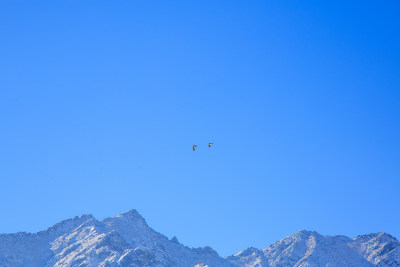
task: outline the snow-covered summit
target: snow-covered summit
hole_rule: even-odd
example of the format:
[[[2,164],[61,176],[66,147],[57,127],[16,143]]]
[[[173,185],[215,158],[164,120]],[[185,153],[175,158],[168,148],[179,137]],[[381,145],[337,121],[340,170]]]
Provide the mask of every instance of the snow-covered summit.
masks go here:
[[[382,233],[363,235],[352,239],[348,237],[340,235],[336,236],[324,236],[312,231],[299,231],[279,241],[264,249],[259,250],[254,248],[249,248],[227,258],[230,261],[238,266],[256,266],[260,267],[279,266],[305,266],[309,267],[318,266],[400,266],[400,244],[398,240],[386,233]]]
[[[105,220],[114,218],[114,219],[118,218],[119,219],[128,220],[134,222],[139,222],[143,224],[147,225],[144,218],[139,214],[137,210],[133,209],[132,209],[116,216],[103,219],[101,220],[103,221]]]
[[[189,248],[179,243],[176,238],[170,240],[165,236],[155,231],[148,226],[144,218],[135,210],[130,210],[117,216],[98,220],[91,215],[84,215],[63,221],[43,231],[34,234],[28,233],[6,234],[0,235],[0,266],[4,267],[27,266],[192,266],[200,263],[212,266],[233,266],[233,264],[218,256],[216,252],[209,247],[201,248]]]
[[[170,239],[149,227],[143,217],[135,210],[130,210],[119,215],[98,220],[91,215],[84,215],[63,221],[43,231],[35,233],[0,234],[0,266],[4,267],[35,266],[170,266],[184,267],[203,266],[213,267],[256,266],[260,267],[285,266],[380,266],[400,266],[400,242],[394,237],[385,233],[380,233],[361,235],[354,238],[343,236],[324,236],[312,231],[299,231],[263,249],[249,248],[227,258],[221,258],[215,250],[207,246],[203,248],[190,248],[180,244],[176,237]]]
[[[93,215],[89,214],[85,214],[80,216],[76,216],[73,218],[64,220],[48,228],[44,231],[38,233],[48,234],[53,233],[58,234],[61,232],[66,232],[70,231],[85,222],[89,220],[94,219]]]

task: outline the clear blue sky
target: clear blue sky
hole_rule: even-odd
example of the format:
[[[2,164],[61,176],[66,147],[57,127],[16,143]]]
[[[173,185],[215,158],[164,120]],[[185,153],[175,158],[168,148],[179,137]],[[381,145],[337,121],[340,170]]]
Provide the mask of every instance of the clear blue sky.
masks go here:
[[[400,204],[400,5],[398,1],[268,1],[42,1],[1,1],[0,6],[0,204],[1,209],[0,232],[37,231],[76,215],[91,213],[97,218],[112,216],[133,208],[137,209],[154,229],[170,237],[176,235],[181,242],[189,246],[213,246],[223,257],[250,246],[262,248],[298,230],[307,229],[330,235],[341,234],[352,236],[365,233],[385,231],[399,238]],[[216,143],[212,150],[207,147],[208,141]],[[191,151],[193,143],[199,146],[196,152]]]

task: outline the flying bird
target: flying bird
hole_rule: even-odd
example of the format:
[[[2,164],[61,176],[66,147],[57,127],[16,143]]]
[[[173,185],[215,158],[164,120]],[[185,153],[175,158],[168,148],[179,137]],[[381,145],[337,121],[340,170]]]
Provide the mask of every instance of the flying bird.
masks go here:
[[[211,143],[208,143],[208,147],[212,147],[210,146],[214,143],[209,142]]]
[[[194,149],[198,146],[196,145],[194,145],[192,146],[193,150],[194,151],[196,150]]]

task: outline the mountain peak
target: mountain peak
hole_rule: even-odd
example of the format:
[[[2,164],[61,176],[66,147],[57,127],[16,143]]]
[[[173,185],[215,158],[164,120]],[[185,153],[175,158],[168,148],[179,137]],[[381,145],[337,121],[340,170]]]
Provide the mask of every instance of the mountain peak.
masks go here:
[[[80,216],[76,216],[73,218],[67,219],[60,222],[46,229],[45,231],[39,232],[39,234],[42,234],[46,232],[48,233],[65,232],[71,231],[73,229],[77,227],[81,224],[89,220],[94,219],[93,215],[89,214],[84,214]]]
[[[108,221],[111,219],[122,221],[124,221],[135,224],[140,224],[146,226],[147,226],[147,224],[144,218],[140,215],[138,211],[134,209],[131,209],[114,217],[108,218],[103,219],[102,221]]]
[[[389,234],[384,232],[376,232],[378,233],[373,233],[362,235],[360,235],[354,238],[354,240],[361,240],[374,239],[378,238],[381,239],[398,241],[396,238]]]
[[[321,235],[318,232],[314,231],[305,230],[301,230],[291,235],[292,236],[300,236],[302,237],[314,235]]]
[[[277,242],[278,243],[282,242],[287,243],[295,243],[300,241],[304,241],[312,237],[315,238],[320,239],[318,238],[322,237],[318,232],[305,230],[301,230],[301,231],[296,232],[285,238]]]
[[[138,217],[142,218],[142,217],[136,209],[131,209],[129,210],[118,215],[117,214],[117,218],[118,216],[125,217]]]
[[[351,239],[345,236],[324,236],[314,231],[301,230],[263,249],[258,249],[251,247],[229,257],[221,258],[215,250],[208,246],[201,248],[190,248],[179,243],[176,237],[170,239],[152,229],[146,224],[145,220],[134,208],[123,213],[113,217],[97,220],[91,214],[79,216],[63,221],[44,231],[34,234],[25,233],[0,235],[0,258],[1,266],[72,266],[83,265],[97,266],[111,263],[116,266],[158,266],[162,267],[173,266],[206,266],[235,267],[256,266],[263,267],[280,266],[400,266],[400,243],[395,237],[383,232],[361,235]]]

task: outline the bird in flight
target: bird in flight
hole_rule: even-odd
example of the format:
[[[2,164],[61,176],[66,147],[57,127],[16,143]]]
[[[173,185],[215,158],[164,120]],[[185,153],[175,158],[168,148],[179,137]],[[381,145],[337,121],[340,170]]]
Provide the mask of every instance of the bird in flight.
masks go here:
[[[194,149],[198,146],[196,145],[194,145],[192,146],[193,150],[194,151],[196,150]]]
[[[208,145],[208,147],[212,147],[210,146],[214,143],[209,142]]]

